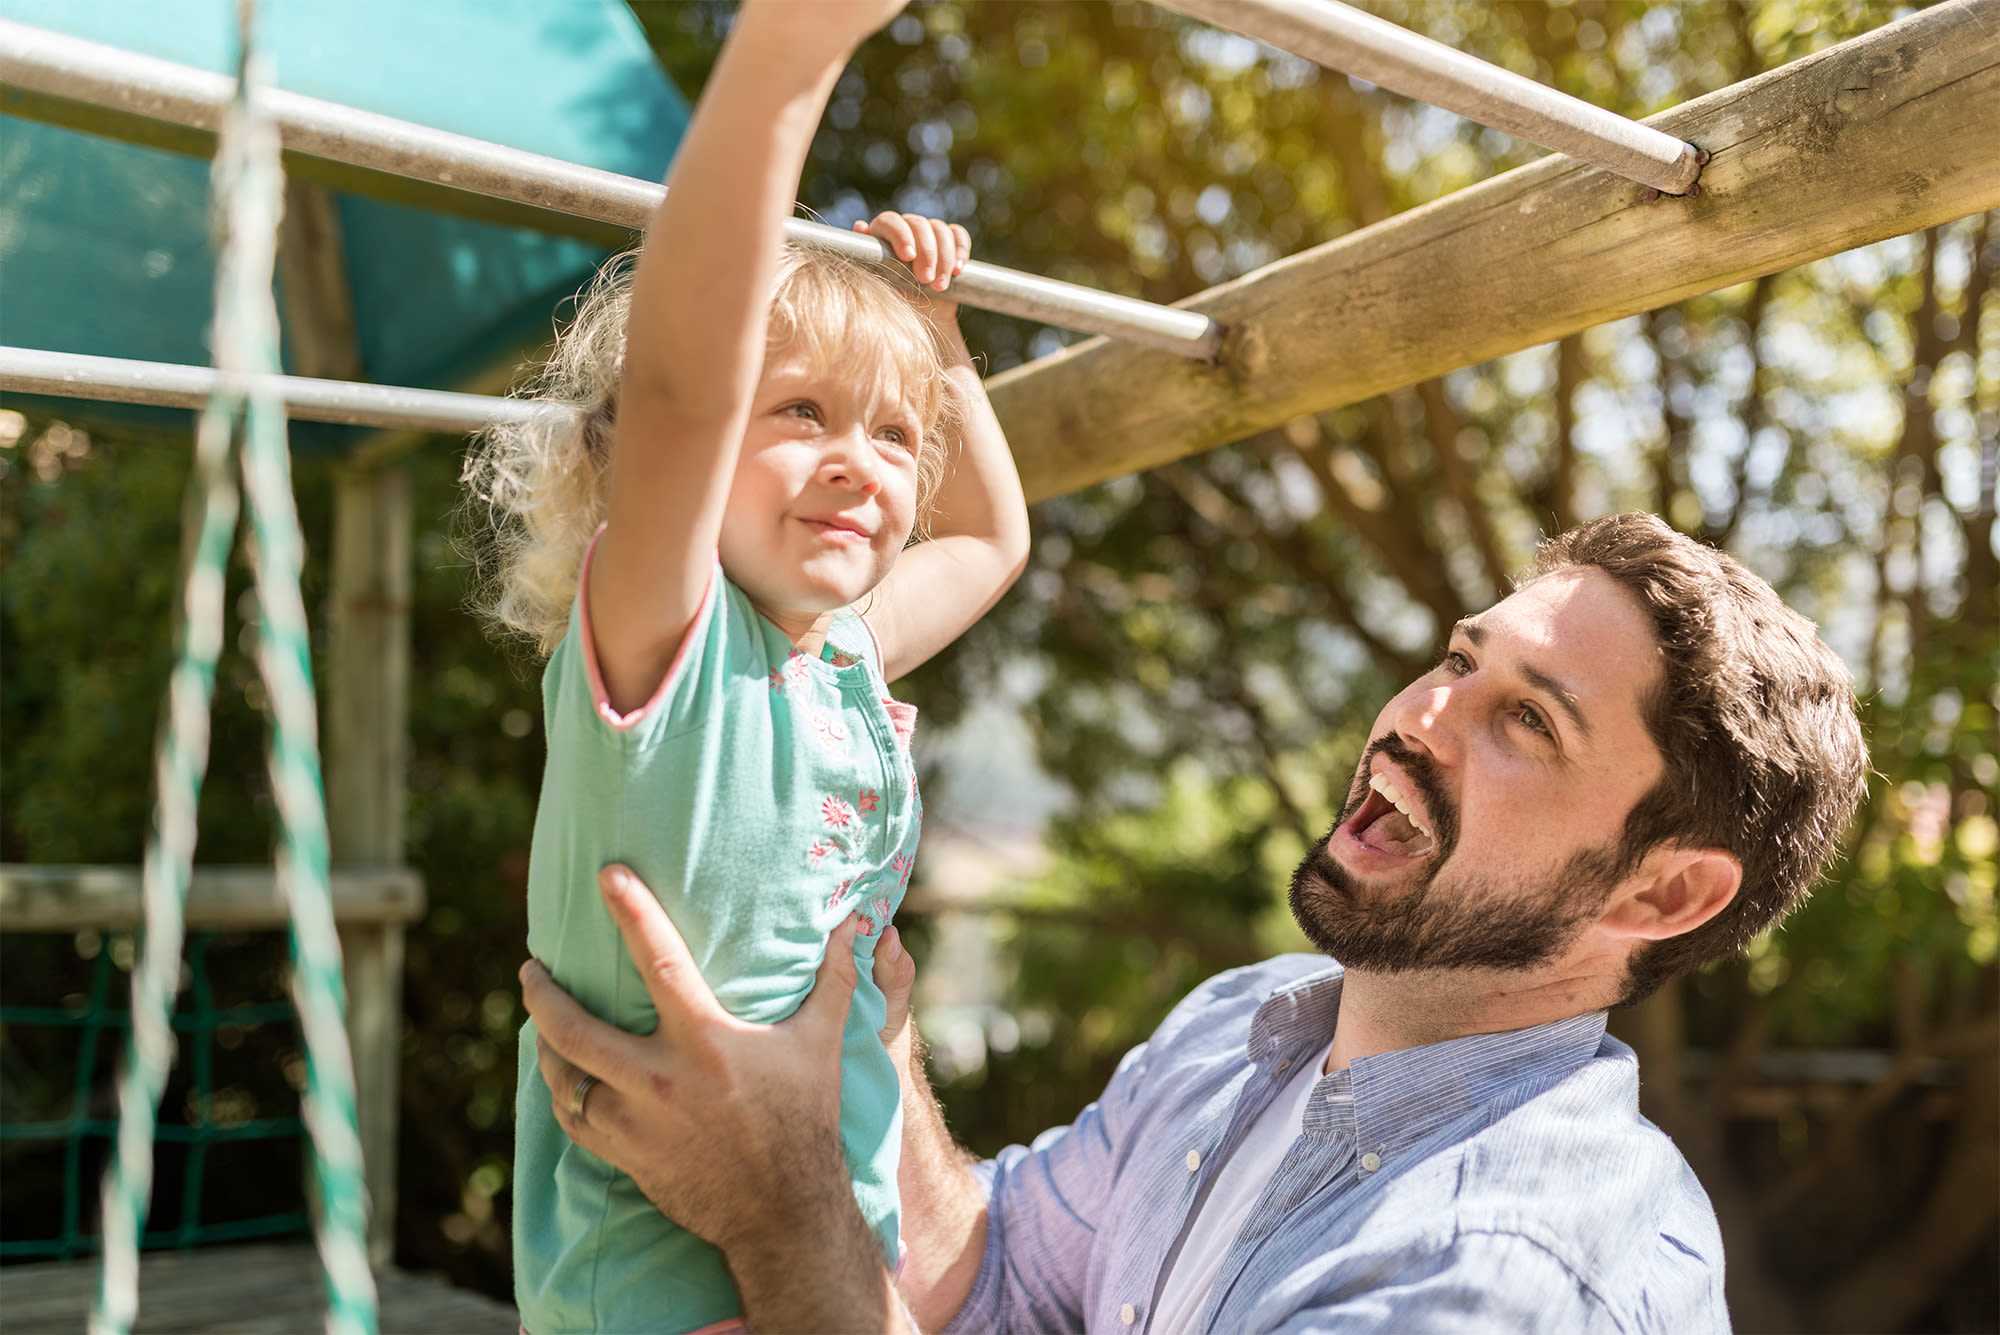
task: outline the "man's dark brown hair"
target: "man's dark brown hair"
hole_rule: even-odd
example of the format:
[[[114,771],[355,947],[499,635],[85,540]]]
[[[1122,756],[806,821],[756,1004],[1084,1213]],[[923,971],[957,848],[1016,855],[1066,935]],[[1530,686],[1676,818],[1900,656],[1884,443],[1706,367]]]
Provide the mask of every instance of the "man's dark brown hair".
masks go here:
[[[1768,584],[1729,556],[1676,531],[1654,515],[1635,513],[1601,518],[1554,537],[1540,546],[1527,580],[1577,566],[1602,569],[1633,595],[1654,624],[1660,649],[1660,677],[1641,714],[1662,755],[1665,772],[1627,817],[1618,851],[1620,877],[1662,842],[1727,850],[1741,861],[1743,877],[1736,897],[1720,914],[1691,932],[1644,946],[1630,960],[1622,1003],[1638,1001],[1675,976],[1742,951],[1756,934],[1798,907],[1828,864],[1864,793],[1868,763],[1849,672],[1807,619],[1786,606]]]

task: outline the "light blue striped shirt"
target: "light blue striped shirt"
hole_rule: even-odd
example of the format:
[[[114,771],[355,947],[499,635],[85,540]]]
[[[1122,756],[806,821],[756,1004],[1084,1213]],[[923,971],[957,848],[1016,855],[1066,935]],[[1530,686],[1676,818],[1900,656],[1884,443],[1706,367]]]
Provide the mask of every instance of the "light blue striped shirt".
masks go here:
[[[1606,1034],[1603,1011],[1523,1030],[1474,1036],[1365,1058],[1316,1084],[1295,1140],[1228,1251],[1196,1328],[1233,1335],[1261,1332],[1727,1332],[1721,1240],[1711,1204],[1673,1142],[1638,1113],[1638,1065],[1630,1048]],[[1199,1205],[1242,1136],[1302,1061],[1318,1060],[1332,1036],[1343,973],[1320,956],[1291,955],[1216,976],[1198,988],[1118,1068],[1104,1094],[1074,1121],[979,1166],[990,1192],[986,1249],[974,1287],[950,1332],[1146,1331],[1166,1276]]]

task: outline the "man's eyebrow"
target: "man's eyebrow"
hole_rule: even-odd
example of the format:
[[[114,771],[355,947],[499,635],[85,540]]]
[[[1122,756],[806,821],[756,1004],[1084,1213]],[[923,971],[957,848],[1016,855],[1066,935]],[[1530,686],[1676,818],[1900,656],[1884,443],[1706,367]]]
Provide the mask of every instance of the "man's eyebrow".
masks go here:
[[[1589,739],[1592,735],[1592,729],[1580,706],[1574,693],[1555,677],[1530,665],[1523,664],[1519,668],[1521,675],[1537,688],[1554,698],[1584,736]],[[1476,646],[1482,645],[1486,638],[1486,629],[1475,620],[1469,618],[1458,621],[1453,628],[1454,635],[1463,635]]]
[[[1583,735],[1588,739],[1592,734],[1592,730],[1573,693],[1554,677],[1532,666],[1524,664],[1518,668],[1524,678],[1539,689],[1552,696],[1569,716]]]

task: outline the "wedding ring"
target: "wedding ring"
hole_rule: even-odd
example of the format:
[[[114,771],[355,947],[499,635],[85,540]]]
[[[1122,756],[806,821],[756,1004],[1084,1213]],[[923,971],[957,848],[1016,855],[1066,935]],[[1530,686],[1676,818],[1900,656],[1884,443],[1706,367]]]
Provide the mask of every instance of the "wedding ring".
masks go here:
[[[593,1087],[599,1082],[598,1077],[586,1073],[579,1080],[573,1089],[570,1101],[570,1110],[574,1118],[581,1122],[585,1119],[586,1102]]]

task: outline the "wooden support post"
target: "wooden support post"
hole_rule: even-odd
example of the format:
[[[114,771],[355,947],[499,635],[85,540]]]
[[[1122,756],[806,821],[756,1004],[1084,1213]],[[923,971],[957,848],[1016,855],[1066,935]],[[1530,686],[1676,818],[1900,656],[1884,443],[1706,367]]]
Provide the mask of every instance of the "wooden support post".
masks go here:
[[[333,861],[336,868],[400,867],[403,854],[410,644],[411,516],[407,473],[396,466],[343,472],[336,479],[325,726],[329,821]],[[394,1240],[404,928],[400,922],[347,922],[340,927],[348,996],[348,1032],[355,1065],[359,1123],[370,1203],[370,1253],[378,1266],[390,1261]],[[299,373],[341,380],[363,377],[334,199],[324,187],[294,181],[288,185],[280,258],[288,328]]]
[[[372,472],[342,474],[336,483],[328,706],[329,816],[335,866],[398,866],[402,862],[406,779],[410,620],[411,518],[407,471],[396,466]],[[387,1263],[393,1250],[405,928],[397,922],[343,924],[341,934],[348,986],[348,1029],[355,1062],[362,1141],[371,1203],[370,1250],[377,1264]]]
[[[1871,32],[1649,118],[1647,123],[1712,154],[1695,197],[1665,197],[1564,156],[1548,157],[1265,267],[1184,301],[1226,327],[1221,363],[1213,368],[1113,340],[1093,339],[998,376],[987,384],[1032,502],[1161,464],[1619,318],[2000,205],[2000,156],[1992,147],[2000,106],[2000,0],[1947,0]]]

